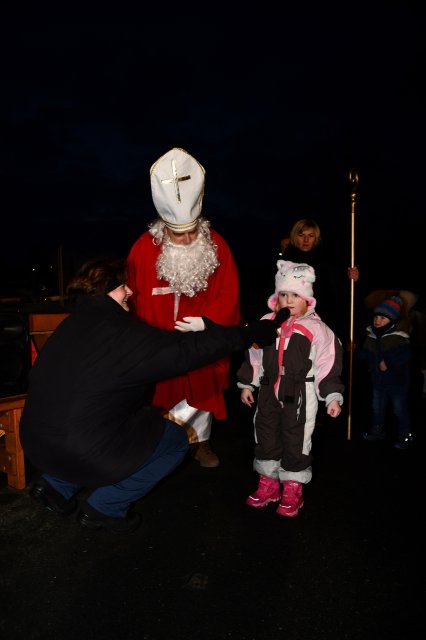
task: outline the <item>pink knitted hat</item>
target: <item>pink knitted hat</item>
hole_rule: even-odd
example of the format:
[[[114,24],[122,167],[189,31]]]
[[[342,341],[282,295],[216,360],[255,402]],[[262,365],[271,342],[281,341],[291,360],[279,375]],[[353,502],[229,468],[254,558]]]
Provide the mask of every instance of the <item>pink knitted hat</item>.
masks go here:
[[[289,261],[279,260],[277,263],[278,270],[275,279],[275,292],[269,298],[267,303],[270,310],[275,310],[278,298],[279,292],[289,292],[297,294],[308,302],[308,309],[314,309],[316,305],[316,300],[313,296],[313,290],[312,283],[315,282],[315,271],[310,265],[296,263]]]

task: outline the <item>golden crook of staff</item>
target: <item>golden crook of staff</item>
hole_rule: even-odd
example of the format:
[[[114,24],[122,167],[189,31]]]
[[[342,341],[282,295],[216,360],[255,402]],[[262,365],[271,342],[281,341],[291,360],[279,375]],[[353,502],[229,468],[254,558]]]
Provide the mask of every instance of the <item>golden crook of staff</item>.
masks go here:
[[[352,382],[353,368],[354,336],[354,286],[355,282],[351,277],[350,284],[350,318],[349,353],[349,373],[348,396],[348,423],[347,440],[351,439],[352,398]],[[357,189],[359,180],[358,174],[355,169],[350,169],[349,174],[349,180],[352,186],[351,191],[351,268],[355,267],[355,209]]]

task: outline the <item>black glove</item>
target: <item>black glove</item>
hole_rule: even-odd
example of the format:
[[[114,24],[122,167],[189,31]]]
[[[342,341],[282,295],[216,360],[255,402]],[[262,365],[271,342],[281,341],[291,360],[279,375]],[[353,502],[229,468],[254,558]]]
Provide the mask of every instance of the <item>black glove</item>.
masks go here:
[[[275,318],[271,320],[266,319],[256,321],[248,325],[242,327],[243,334],[248,347],[254,345],[260,348],[273,344],[275,342],[277,335],[277,330],[285,320],[289,317],[290,313],[289,308],[282,308],[277,314]]]
[[[278,311],[275,317],[272,321],[278,329],[290,316],[290,311],[288,307],[284,307]]]

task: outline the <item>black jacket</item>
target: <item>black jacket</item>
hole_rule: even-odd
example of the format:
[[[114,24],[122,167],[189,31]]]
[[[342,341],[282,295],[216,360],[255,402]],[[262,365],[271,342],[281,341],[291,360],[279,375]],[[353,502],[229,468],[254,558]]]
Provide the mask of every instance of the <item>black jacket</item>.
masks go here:
[[[20,437],[26,455],[33,465],[43,472],[80,485],[95,487],[114,483],[130,475],[148,459],[161,439],[165,424],[158,410],[144,406],[148,384],[165,379],[212,362],[246,346],[240,327],[223,327],[211,324],[204,332],[181,333],[154,328],[135,318],[109,296],[83,297],[73,313],[60,324],[39,355],[31,372],[29,390],[20,425]]]

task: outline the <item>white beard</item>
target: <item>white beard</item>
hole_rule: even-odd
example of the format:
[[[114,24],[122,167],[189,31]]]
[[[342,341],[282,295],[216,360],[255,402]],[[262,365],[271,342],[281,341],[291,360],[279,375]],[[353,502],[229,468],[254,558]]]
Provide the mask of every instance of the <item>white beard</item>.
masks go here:
[[[208,286],[208,278],[219,265],[216,247],[210,237],[209,231],[207,237],[200,232],[197,238],[190,245],[174,245],[165,233],[162,244],[162,251],[157,261],[157,275],[159,279],[167,281],[176,294],[191,297],[195,296],[197,292],[206,290]]]

